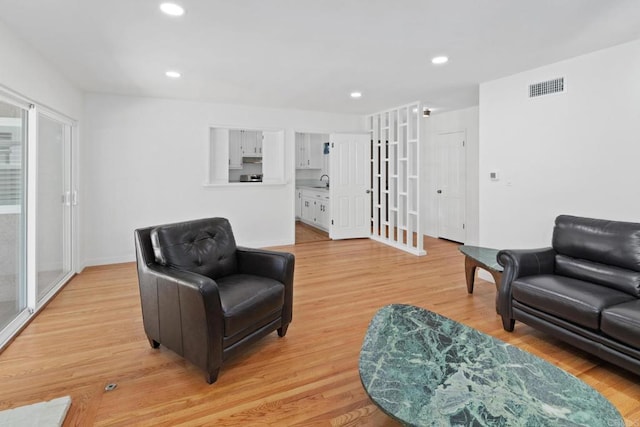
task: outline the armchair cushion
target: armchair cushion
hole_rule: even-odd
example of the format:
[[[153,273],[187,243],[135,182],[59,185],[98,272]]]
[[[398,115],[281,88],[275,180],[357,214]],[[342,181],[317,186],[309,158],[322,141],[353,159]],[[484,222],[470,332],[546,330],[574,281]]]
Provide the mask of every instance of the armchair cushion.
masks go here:
[[[282,310],[285,292],[284,285],[278,281],[268,278],[245,274],[238,274],[216,279],[218,286],[224,319],[224,337],[231,337],[261,323],[265,324],[277,317]]]
[[[512,284],[512,295],[515,300],[526,305],[568,321],[598,331],[600,324],[600,314],[603,308],[636,299],[631,295],[598,285],[576,279],[555,275],[538,275],[515,280]]]
[[[159,264],[181,270],[190,271],[214,279],[232,274],[237,273],[236,244],[229,221],[223,218],[210,218],[164,225],[153,228],[150,235],[156,262]]]

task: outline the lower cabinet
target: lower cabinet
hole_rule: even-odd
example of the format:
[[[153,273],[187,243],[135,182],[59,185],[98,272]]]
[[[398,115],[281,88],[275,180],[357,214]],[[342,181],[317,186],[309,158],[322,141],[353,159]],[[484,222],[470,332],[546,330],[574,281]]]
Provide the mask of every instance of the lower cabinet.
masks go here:
[[[295,211],[295,215],[296,219],[301,219],[302,215],[302,189],[296,187]]]
[[[301,217],[303,221],[313,224],[315,221],[315,198],[307,197],[303,195],[302,198]]]
[[[319,192],[308,190],[302,190],[300,196],[301,201],[300,206],[301,212],[299,218],[304,222],[322,229],[329,232],[330,224],[329,195],[325,192]]]

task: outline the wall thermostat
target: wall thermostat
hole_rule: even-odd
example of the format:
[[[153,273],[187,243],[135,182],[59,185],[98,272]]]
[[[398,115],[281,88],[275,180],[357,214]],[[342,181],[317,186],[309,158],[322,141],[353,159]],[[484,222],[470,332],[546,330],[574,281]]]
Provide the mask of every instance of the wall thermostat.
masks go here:
[[[490,179],[493,181],[498,181],[499,179],[499,172],[497,171],[491,171],[489,175],[490,175]]]

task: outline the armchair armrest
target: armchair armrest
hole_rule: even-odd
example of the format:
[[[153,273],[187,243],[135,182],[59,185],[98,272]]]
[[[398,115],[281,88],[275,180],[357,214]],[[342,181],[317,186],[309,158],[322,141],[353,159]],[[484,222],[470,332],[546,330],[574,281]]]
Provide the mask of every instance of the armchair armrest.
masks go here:
[[[283,325],[290,323],[292,319],[293,289],[293,281],[295,258],[291,253],[258,249],[253,249],[242,247],[237,247],[238,272],[245,274],[251,274],[259,276],[266,277],[276,280],[284,284],[285,288],[285,298],[282,316]]]
[[[555,258],[556,253],[554,248],[546,248],[523,250],[502,250],[498,252],[497,257],[498,262],[504,269],[499,289],[498,299],[499,311],[503,319],[503,325],[506,330],[513,330],[513,325],[511,305],[511,286],[513,281],[521,277],[540,274],[552,274],[554,270]]]
[[[218,287],[215,281],[205,276],[156,264],[151,264],[139,269],[139,278],[144,327],[148,339],[162,344],[188,359],[208,372],[217,369],[221,364],[224,331],[223,316]]]
[[[268,277],[282,283],[286,286],[293,283],[293,275],[295,259],[293,254],[285,252],[272,251],[260,249],[253,249],[242,247],[237,247],[238,272],[245,274],[251,274],[264,277]]]
[[[181,288],[182,292],[196,293],[200,295],[207,311],[211,313],[221,314],[222,312],[218,287],[217,283],[211,278],[192,272],[172,268],[156,264],[148,266],[148,273],[154,276],[158,279],[174,283]]]

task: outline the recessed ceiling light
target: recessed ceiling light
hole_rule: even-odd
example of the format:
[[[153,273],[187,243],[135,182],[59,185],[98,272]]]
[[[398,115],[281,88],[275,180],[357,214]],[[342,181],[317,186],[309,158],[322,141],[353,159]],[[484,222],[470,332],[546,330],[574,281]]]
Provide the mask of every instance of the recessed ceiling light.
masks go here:
[[[447,63],[448,61],[448,57],[444,56],[438,56],[433,58],[432,58],[431,62],[434,64],[438,65]]]
[[[351,92],[350,95],[352,98],[361,98],[363,93],[355,91],[357,92]]]
[[[185,12],[184,8],[174,3],[162,3],[160,6],[161,11],[168,15],[175,16],[182,16]]]
[[[181,73],[177,71],[167,71],[165,74],[167,77],[176,79],[181,77]]]

